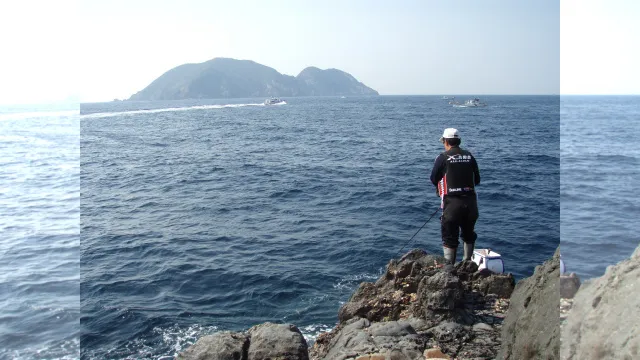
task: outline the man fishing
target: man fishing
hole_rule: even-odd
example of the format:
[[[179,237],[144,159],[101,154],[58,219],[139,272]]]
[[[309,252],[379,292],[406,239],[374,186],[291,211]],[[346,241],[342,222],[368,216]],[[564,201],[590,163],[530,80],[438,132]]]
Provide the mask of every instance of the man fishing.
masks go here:
[[[458,238],[461,230],[461,236],[464,243],[464,251],[463,260],[470,260],[473,254],[474,246],[477,236],[474,229],[478,214],[477,199],[474,187],[480,183],[479,169],[475,159],[471,153],[460,148],[461,138],[456,128],[446,128],[440,140],[446,150],[437,157],[429,179],[438,188],[438,194],[441,198],[441,207],[443,211],[441,219],[441,229],[444,257],[450,265],[455,264],[457,248],[459,243]]]

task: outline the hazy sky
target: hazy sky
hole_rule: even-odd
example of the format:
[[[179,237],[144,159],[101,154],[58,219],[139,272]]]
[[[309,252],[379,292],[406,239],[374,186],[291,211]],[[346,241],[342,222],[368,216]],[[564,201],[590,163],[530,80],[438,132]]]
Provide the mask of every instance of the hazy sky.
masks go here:
[[[228,57],[253,60],[289,75],[296,75],[306,66],[343,69],[382,94],[559,94],[562,79],[562,93],[640,93],[637,68],[639,31],[634,22],[640,15],[635,1],[514,1],[508,0],[422,1],[134,1],[63,0],[54,3],[43,1],[0,2],[0,34],[4,55],[0,57],[0,103],[32,103],[76,97],[83,101],[104,101],[128,97],[171,68],[184,63],[205,61],[215,57]]]
[[[640,94],[640,33],[640,0],[561,0],[561,94]]]

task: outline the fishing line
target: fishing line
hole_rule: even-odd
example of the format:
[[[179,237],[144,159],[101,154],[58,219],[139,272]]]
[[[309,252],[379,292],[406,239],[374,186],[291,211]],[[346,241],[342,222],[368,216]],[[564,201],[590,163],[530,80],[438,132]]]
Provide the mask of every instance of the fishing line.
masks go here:
[[[402,248],[398,251],[394,257],[394,259],[397,258],[397,257],[402,251],[415,237],[433,217],[434,216],[437,214],[440,209],[439,207],[429,218],[417,231],[409,240],[408,242],[404,244]]]

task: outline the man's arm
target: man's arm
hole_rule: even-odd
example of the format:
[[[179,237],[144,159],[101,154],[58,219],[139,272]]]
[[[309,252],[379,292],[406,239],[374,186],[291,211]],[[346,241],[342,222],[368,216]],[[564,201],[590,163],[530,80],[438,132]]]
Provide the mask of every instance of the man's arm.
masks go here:
[[[474,175],[475,185],[479,185],[480,183],[480,174],[477,162],[476,161],[475,157],[472,156],[472,160]]]
[[[444,156],[441,154],[436,158],[431,174],[430,179],[433,184],[433,185],[437,187],[438,182],[443,178],[444,174],[444,170],[445,160]]]

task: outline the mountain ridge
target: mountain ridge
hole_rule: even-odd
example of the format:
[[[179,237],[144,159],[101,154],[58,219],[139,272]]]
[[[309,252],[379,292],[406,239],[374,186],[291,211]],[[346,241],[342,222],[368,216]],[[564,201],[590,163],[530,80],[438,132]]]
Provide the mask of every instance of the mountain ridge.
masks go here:
[[[131,96],[128,100],[169,100],[215,98],[277,97],[355,95],[379,95],[378,92],[367,86],[348,73],[341,70],[332,68],[323,70],[313,66],[306,67],[296,76],[282,74],[272,68],[251,60],[238,60],[230,58],[215,58],[201,63],[190,63],[177,66],[167,71],[153,81],[146,87]]]

